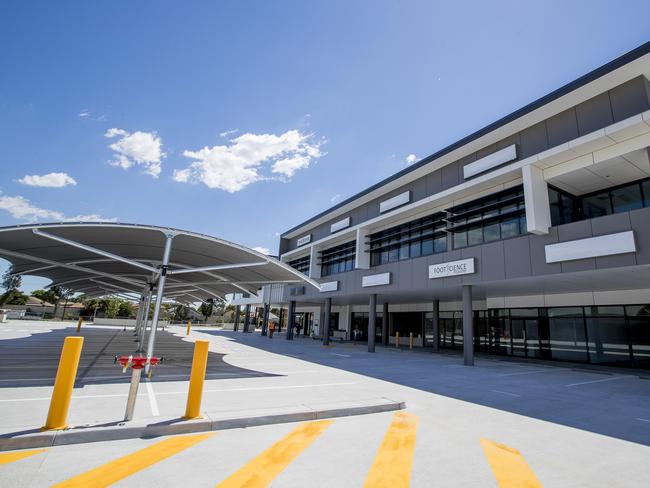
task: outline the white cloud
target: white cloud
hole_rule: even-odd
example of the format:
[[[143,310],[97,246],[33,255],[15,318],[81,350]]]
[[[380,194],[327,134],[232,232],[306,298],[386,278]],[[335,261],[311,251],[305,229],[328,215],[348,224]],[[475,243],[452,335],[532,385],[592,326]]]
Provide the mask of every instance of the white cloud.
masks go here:
[[[91,115],[89,111],[87,110],[83,110],[77,115],[81,118],[88,117]]]
[[[341,197],[341,195],[339,194],[335,194],[330,198],[330,202],[333,203],[334,203],[340,199]]]
[[[26,185],[38,187],[61,188],[70,185],[76,185],[77,183],[75,179],[65,173],[59,172],[54,172],[43,175],[26,175],[17,181]]]
[[[174,171],[174,180],[182,183],[200,182],[211,188],[221,189],[232,193],[236,192],[257,181],[270,178],[259,171],[271,164],[270,171],[278,175],[281,180],[290,179],[297,171],[308,167],[312,161],[324,155],[319,148],[325,140],[314,140],[313,134],[304,133],[297,130],[290,130],[280,135],[247,133],[230,140],[230,144],[205,147],[197,151],[186,150],[182,155],[193,160],[189,167]]]
[[[252,249],[258,252],[263,254],[268,255],[270,254],[270,250],[268,248],[260,246],[255,246],[257,247],[253,247]]]
[[[238,129],[232,129],[219,133],[220,138],[221,137],[224,138],[230,135],[237,133],[240,130]]]
[[[161,160],[166,156],[162,151],[162,141],[158,135],[154,132],[146,132],[138,131],[131,133],[119,128],[109,128],[104,135],[108,138],[120,137],[118,140],[109,146],[115,152],[113,160],[109,161],[111,165],[120,167],[124,169],[128,169],[137,164],[143,166],[146,173],[156,178],[158,177],[161,171]]]
[[[418,160],[418,157],[414,154],[409,154],[405,159],[406,164],[409,165],[413,164],[414,163]]]
[[[79,221],[96,222],[100,221],[107,222],[113,222],[118,219],[112,218],[105,218],[97,214],[69,216],[65,216],[62,212],[41,208],[31,204],[27,199],[19,195],[15,196],[0,195],[0,210],[6,210],[14,219],[30,222],[45,220],[61,222],[66,221]]]

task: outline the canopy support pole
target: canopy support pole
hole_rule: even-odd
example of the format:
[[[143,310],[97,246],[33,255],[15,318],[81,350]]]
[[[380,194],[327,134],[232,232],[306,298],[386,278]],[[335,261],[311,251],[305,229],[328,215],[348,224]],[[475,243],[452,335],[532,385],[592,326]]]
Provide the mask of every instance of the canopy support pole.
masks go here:
[[[148,375],[150,367],[149,361],[153,355],[155,342],[155,338],[158,321],[164,293],[164,289],[169,261],[171,252],[172,242],[174,234],[167,234],[160,273],[158,280],[156,293],[157,297],[153,315],[151,329],[148,340],[147,355],[147,362],[145,366],[145,371]]]

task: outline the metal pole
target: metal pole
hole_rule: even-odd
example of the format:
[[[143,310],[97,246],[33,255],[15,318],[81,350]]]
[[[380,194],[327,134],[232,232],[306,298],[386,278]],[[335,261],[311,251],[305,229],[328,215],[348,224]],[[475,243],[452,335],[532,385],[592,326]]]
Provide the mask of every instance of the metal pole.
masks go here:
[[[124,419],[125,421],[129,421],[133,419],[134,410],[140,381],[141,377],[142,369],[138,368],[132,368],[132,374],[130,386],[128,396]]]
[[[382,343],[387,346],[389,343],[389,307],[388,302],[383,302],[382,319]]]
[[[288,321],[286,333],[286,340],[293,340],[293,330],[295,326],[295,315],[296,301],[289,301],[288,317]]]
[[[440,336],[439,327],[439,300],[434,298],[433,302],[432,323],[432,330],[433,328],[432,335],[433,335],[432,342],[432,352],[438,352],[439,348],[439,334]]]
[[[261,333],[262,336],[266,336],[267,334],[268,325],[270,309],[270,305],[266,302],[264,305],[262,328]]]
[[[244,334],[249,332],[250,322],[250,304],[246,304],[245,309],[244,326],[243,330]]]
[[[329,329],[330,325],[331,305],[331,298],[327,298],[325,304],[325,310],[324,314],[325,316],[323,322],[322,331],[323,345],[325,346],[329,345]]]
[[[464,361],[464,365],[469,366],[474,366],[473,323],[472,296],[472,285],[462,285],[462,292],[463,324],[463,341]]]
[[[153,284],[151,284],[145,300],[144,306],[143,315],[140,328],[138,332],[139,333],[138,344],[138,348],[136,352],[143,352],[143,346],[144,340],[146,333],[147,326],[149,319],[149,311],[151,303],[153,296]]]
[[[237,305],[235,309],[234,325],[233,330],[238,332],[240,320],[241,309],[240,305]]]
[[[376,304],[377,294],[370,294],[369,301],[369,311],[368,334],[368,352],[375,352],[376,321]]]
[[[148,374],[150,367],[149,361],[153,355],[155,342],[155,336],[163,298],[165,281],[170,257],[173,235],[174,234],[167,234],[161,267],[160,275],[158,279],[158,283],[156,292],[157,296],[155,305],[150,334],[149,335],[147,351],[147,361],[144,372]]]

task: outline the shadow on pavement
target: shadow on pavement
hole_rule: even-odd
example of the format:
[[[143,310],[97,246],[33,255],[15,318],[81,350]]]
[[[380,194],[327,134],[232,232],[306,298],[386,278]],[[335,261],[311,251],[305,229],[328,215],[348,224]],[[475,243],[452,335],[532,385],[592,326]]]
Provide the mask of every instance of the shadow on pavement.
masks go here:
[[[91,384],[124,383],[130,382],[131,376],[130,372],[122,373],[122,368],[114,362],[114,356],[133,354],[137,347],[132,328],[122,329],[85,327],[78,335],[74,327],[55,329],[49,332],[36,334],[26,337],[0,341],[0,388],[14,387],[52,386],[55,378],[60,354],[64,339],[68,336],[79,335],[85,337],[75,387],[80,387]],[[156,344],[155,355],[164,357],[164,362],[154,368],[152,382],[189,380],[194,344],[159,329],[156,336]],[[223,354],[209,352],[206,379],[276,376],[229,365],[223,361]]]
[[[245,334],[226,331],[201,331],[208,334],[222,336],[236,342],[278,354],[285,354],[306,361],[350,372],[443,396],[646,445],[650,445],[650,379],[644,379],[647,372],[641,371],[635,375],[629,371],[605,370],[600,371],[584,369],[585,365],[573,365],[577,368],[561,367],[552,363],[503,361],[493,357],[477,357],[476,367],[464,367],[462,361],[462,354],[434,353],[424,350],[414,351],[377,347],[377,353],[368,353],[365,344],[335,343],[330,347],[323,347],[319,341],[302,337],[288,342],[282,332],[271,339],[255,334]],[[462,420],[450,418],[450,422]]]

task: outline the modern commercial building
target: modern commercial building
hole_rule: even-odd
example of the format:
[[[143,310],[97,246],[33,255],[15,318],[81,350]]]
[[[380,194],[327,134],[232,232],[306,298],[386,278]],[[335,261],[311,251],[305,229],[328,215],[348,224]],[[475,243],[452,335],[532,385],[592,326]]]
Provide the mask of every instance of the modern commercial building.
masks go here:
[[[650,366],[650,42],[634,50],[347,199],[282,234],[279,252],[281,260],[319,282],[321,291],[287,284],[281,301],[291,304],[308,333],[365,342],[371,352],[375,343],[394,344],[397,338],[403,346],[464,350],[466,364],[472,364],[474,350],[499,355],[643,367]]]

